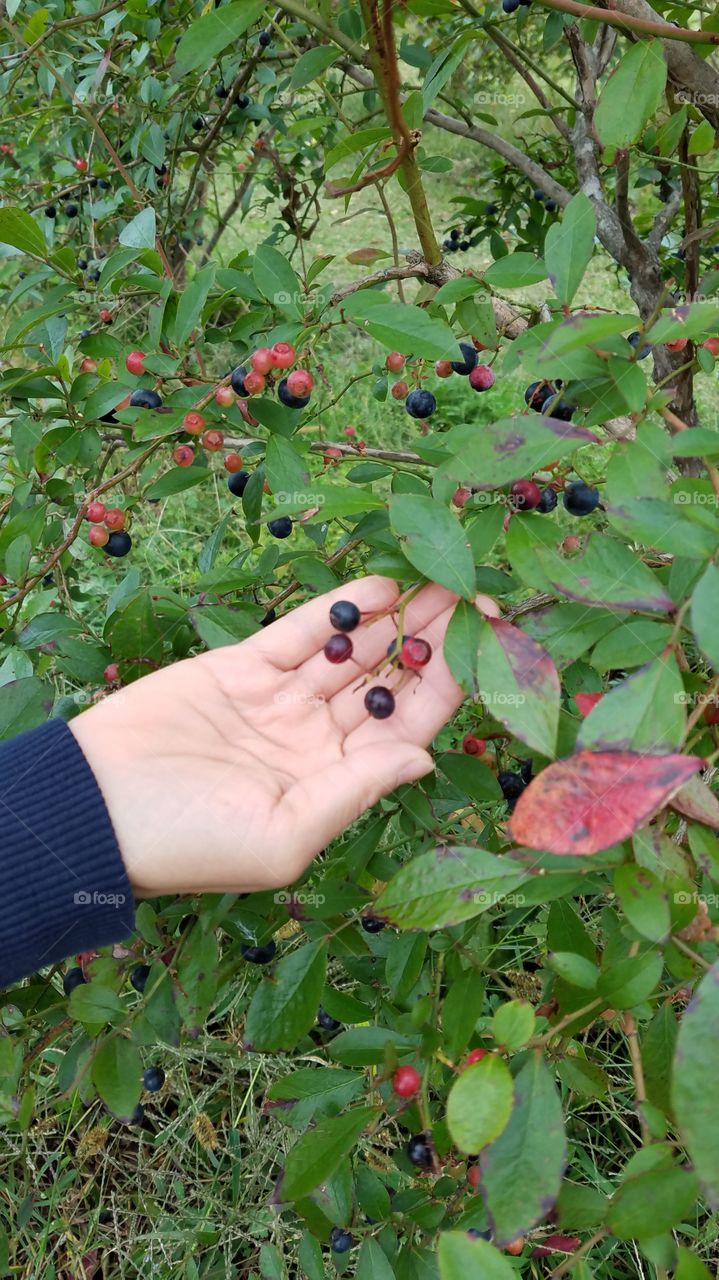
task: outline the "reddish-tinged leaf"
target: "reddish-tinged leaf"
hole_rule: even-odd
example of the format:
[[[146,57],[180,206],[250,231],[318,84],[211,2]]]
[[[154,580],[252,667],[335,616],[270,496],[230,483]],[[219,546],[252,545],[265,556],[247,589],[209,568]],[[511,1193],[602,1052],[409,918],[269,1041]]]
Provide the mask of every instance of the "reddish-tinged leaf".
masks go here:
[[[671,807],[692,820],[711,827],[715,829],[719,828],[719,800],[709,788],[700,778],[693,777],[670,800]]]
[[[571,1253],[577,1250],[581,1244],[581,1238],[574,1236],[560,1234],[556,1234],[551,1236],[546,1237],[542,1244],[538,1245],[532,1250],[531,1257],[545,1257],[558,1252],[565,1253]]]
[[[553,764],[541,772],[520,797],[509,825],[510,836],[518,844],[558,854],[591,854],[624,840],[651,818],[703,764],[701,758],[678,755],[651,756],[630,752],[582,752]]]
[[[543,647],[514,624],[498,619],[486,619],[480,630],[478,665],[478,681],[483,700],[491,714],[531,748],[546,756],[552,756],[555,750],[560,700],[560,680],[554,663]]]
[[[594,707],[604,696],[603,692],[595,693],[578,693],[574,695],[574,700],[581,715],[585,717],[589,714]]]
[[[371,247],[367,247],[355,250],[346,255],[346,260],[351,263],[359,265],[364,264],[371,264],[383,257],[388,256],[386,251]]]

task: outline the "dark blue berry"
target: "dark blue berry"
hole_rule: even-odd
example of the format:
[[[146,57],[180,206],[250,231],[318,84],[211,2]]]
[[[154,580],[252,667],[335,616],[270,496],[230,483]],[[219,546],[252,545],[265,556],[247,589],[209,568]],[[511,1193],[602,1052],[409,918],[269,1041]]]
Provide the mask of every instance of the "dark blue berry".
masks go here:
[[[435,412],[437,405],[435,396],[427,390],[421,389],[417,389],[410,392],[405,402],[405,407],[408,413],[416,419],[423,420],[429,417]]]
[[[419,1168],[429,1168],[432,1162],[432,1151],[427,1137],[423,1133],[412,1137],[407,1144],[406,1149],[406,1154],[410,1163]]]
[[[525,789],[526,784],[521,774],[511,771],[500,771],[496,776],[504,797],[508,802],[512,803],[516,801]]]
[[[385,719],[392,715],[395,708],[395,699],[390,689],[383,686],[374,686],[365,694],[364,705],[370,716],[377,719]]]
[[[116,558],[121,558],[127,555],[130,551],[132,547],[132,541],[130,536],[125,530],[111,532],[108,542],[102,548],[106,554]]]
[[[243,494],[250,478],[250,473],[244,469],[230,474],[227,483],[229,489],[233,495],[241,497]]]
[[[557,208],[557,203],[553,198],[549,198],[545,201],[544,206],[545,210],[549,212],[554,212]]]
[[[291,535],[293,524],[291,517],[283,516],[268,522],[268,530],[273,537],[280,539],[284,539]]]
[[[143,1084],[146,1091],[152,1093],[159,1092],[163,1086],[165,1081],[165,1073],[163,1069],[159,1067],[147,1067],[143,1074]]]
[[[640,345],[642,341],[642,335],[639,331],[635,331],[628,336],[628,342],[635,348],[639,348],[637,352],[638,359],[644,359],[651,354],[652,347],[648,344]]]
[[[460,342],[459,346],[462,352],[464,359],[461,361],[452,361],[451,365],[454,372],[467,377],[475,367],[478,359],[476,349],[469,343]]]
[[[539,513],[548,513],[552,511],[557,507],[558,501],[557,493],[553,488],[548,487],[543,490],[540,500],[535,509]]]
[[[74,218],[78,216],[79,210],[78,205],[74,203],[67,203],[64,208],[64,214],[69,218]]]
[[[318,1011],[317,1020],[318,1024],[324,1029],[330,1031],[335,1031],[340,1028],[341,1023],[330,1015],[321,1006]]]
[[[279,384],[277,389],[278,399],[287,407],[293,409],[302,409],[310,402],[310,396],[302,397],[295,396],[290,393],[287,388],[287,378],[283,378]]]
[[[72,968],[66,972],[63,978],[63,989],[65,994],[69,996],[74,989],[86,982],[82,969],[78,966]]]
[[[386,926],[386,921],[371,914],[368,914],[362,917],[361,922],[363,930],[371,934],[377,933],[383,930]]]
[[[162,400],[158,393],[151,389],[143,388],[139,388],[132,393],[129,403],[131,407],[138,407],[150,410],[155,410],[162,406]]]
[[[57,211],[55,205],[51,204],[45,208],[45,216],[50,219],[56,219]]]
[[[272,940],[263,945],[254,945],[242,944],[240,949],[242,957],[250,963],[260,965],[268,964],[273,960],[276,954],[276,943]]]
[[[237,395],[243,398],[247,396],[244,380],[248,372],[245,366],[239,366],[233,370],[231,377],[231,386]]]
[[[584,516],[593,512],[599,504],[600,496],[598,489],[588,486],[584,481],[576,481],[568,485],[565,489],[563,499],[565,509],[574,516]]]
[[[135,967],[130,974],[130,982],[134,989],[140,993],[143,993],[150,973],[150,965],[143,964]]]
[[[261,48],[266,48],[272,43],[272,35],[270,31],[265,30],[259,33],[258,42]]]
[[[354,1245],[355,1241],[351,1234],[343,1229],[335,1226],[331,1230],[329,1239],[332,1250],[337,1253],[343,1253],[349,1251]]]
[[[361,616],[359,608],[354,602],[342,600],[336,602],[330,607],[329,617],[330,623],[336,630],[344,632],[351,632],[359,625]]]

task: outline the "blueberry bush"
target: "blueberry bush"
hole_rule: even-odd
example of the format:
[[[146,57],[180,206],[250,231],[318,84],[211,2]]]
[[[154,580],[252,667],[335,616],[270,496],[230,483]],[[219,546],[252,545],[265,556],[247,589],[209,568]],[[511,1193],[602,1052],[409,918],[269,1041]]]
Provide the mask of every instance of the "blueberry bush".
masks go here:
[[[45,971],[3,993],[0,1009],[0,1107],[7,1174],[0,1204],[0,1272],[15,1275],[92,1275],[393,1280],[512,1280],[512,1276],[710,1280],[719,1250],[719,1116],[710,1085],[719,1056],[719,737],[719,455],[715,360],[719,355],[718,229],[719,19],[707,6],[618,0],[595,7],[568,0],[309,0],[221,0],[202,6],[177,0],[7,0],[0,49],[0,275],[3,291],[0,446],[0,738],[76,714],[167,663],[245,638],[299,601],[364,572],[395,578],[406,601],[426,578],[457,595],[444,655],[468,700],[435,744],[435,774],[398,790],[341,836],[288,891],[143,901],[128,942]],[[403,679],[421,679],[427,642],[401,632],[388,658]],[[327,617],[327,661],[347,661],[356,620],[350,606]],[[121,1240],[114,1232],[122,1164],[129,1160],[134,1187]],[[193,1163],[155,1170],[172,1124]],[[203,1104],[203,1069],[221,1060],[233,1083]],[[498,620],[474,609],[477,591],[499,600]],[[394,709],[385,689],[366,704],[380,720]],[[368,208],[376,215],[364,239],[352,220]],[[243,1184],[258,1202],[238,1220]],[[335,224],[334,252],[323,252],[323,229]]]

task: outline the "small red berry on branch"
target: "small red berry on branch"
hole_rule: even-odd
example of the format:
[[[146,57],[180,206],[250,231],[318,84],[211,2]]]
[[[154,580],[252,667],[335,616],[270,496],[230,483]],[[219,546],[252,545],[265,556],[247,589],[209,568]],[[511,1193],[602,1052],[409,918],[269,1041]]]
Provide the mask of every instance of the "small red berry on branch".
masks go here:
[[[109,539],[110,535],[107,529],[99,525],[95,525],[89,530],[88,539],[91,545],[98,547],[104,547]]]
[[[294,348],[288,343],[282,342],[278,342],[271,347],[270,351],[274,368],[285,369],[290,367],[294,364],[296,356]]]
[[[231,407],[235,402],[236,397],[233,389],[229,386],[221,386],[216,389],[214,396],[215,401],[217,405],[223,408]]]
[[[201,413],[194,411],[190,411],[183,417],[183,428],[187,433],[195,435],[200,435],[203,431],[207,422]]]
[[[402,666],[411,670],[417,670],[425,666],[431,660],[432,652],[430,644],[424,639],[417,637],[406,637],[402,644],[399,660]]]
[[[288,375],[287,382],[287,389],[291,395],[300,398],[304,398],[309,396],[314,386],[314,379],[310,373],[303,369],[297,369]]]
[[[485,391],[489,389],[494,385],[495,377],[493,370],[488,365],[477,365],[471,371],[469,375],[469,382],[473,389],[479,392]]]
[[[452,500],[453,505],[459,509],[462,509],[471,498],[472,496],[470,488],[460,487],[453,493]]]
[[[511,490],[511,503],[515,510],[522,511],[532,510],[539,505],[542,495],[540,488],[533,480],[520,480],[513,484]]]
[[[104,519],[106,514],[106,507],[102,502],[94,501],[88,506],[86,514],[86,519],[93,524],[101,523]]]
[[[477,1188],[481,1179],[480,1166],[475,1164],[470,1166],[467,1173],[467,1180],[471,1187]]]
[[[104,518],[104,523],[110,531],[123,529],[125,524],[125,512],[118,508],[111,508],[106,511]]]
[[[405,380],[400,380],[393,385],[391,389],[391,396],[396,400],[404,401],[409,393],[408,385]]]
[[[488,1055],[488,1050],[482,1047],[478,1047],[468,1052],[466,1059],[466,1065],[470,1066],[480,1061]]]
[[[194,451],[190,445],[186,444],[179,444],[173,451],[172,457],[177,466],[184,467],[189,467],[192,463],[194,459]]]
[[[206,450],[210,452],[214,452],[220,450],[224,444],[224,436],[221,431],[214,429],[210,429],[203,434],[202,438],[202,442]]]
[[[325,644],[323,652],[327,660],[333,664],[339,664],[344,662],[352,656],[353,646],[351,639],[345,634],[339,633],[330,637]]]
[[[134,350],[127,355],[125,363],[127,371],[133,375],[140,376],[145,372],[143,363],[145,354],[142,351]]]
[[[263,347],[257,349],[250,358],[250,363],[254,371],[262,375],[266,375],[275,367],[271,349],[267,347]]]
[[[105,669],[103,673],[103,678],[107,684],[111,685],[119,681],[120,677],[119,667],[117,663],[110,663]]]
[[[266,386],[266,380],[263,375],[253,369],[248,372],[244,379],[244,384],[245,390],[249,396],[262,394]]]
[[[238,453],[233,452],[226,455],[223,464],[224,468],[228,473],[233,474],[240,471],[242,468],[242,458]]]
[[[399,352],[394,351],[389,353],[386,359],[386,369],[393,373],[399,373],[404,369],[405,363],[405,357]]]
[[[447,360],[438,360],[435,364],[435,370],[436,376],[443,378],[447,378],[451,377],[453,372],[452,363]]]
[[[421,1086],[421,1077],[418,1071],[413,1066],[400,1066],[394,1072],[392,1078],[392,1087],[395,1094],[403,1098],[409,1098],[415,1095],[419,1090]]]
[[[107,324],[112,324],[113,320],[113,315],[111,311],[106,308],[102,308],[99,313],[99,317],[102,323]]]
[[[86,159],[82,158],[76,158],[73,163],[76,170],[80,173],[85,173],[88,168],[88,163]]]

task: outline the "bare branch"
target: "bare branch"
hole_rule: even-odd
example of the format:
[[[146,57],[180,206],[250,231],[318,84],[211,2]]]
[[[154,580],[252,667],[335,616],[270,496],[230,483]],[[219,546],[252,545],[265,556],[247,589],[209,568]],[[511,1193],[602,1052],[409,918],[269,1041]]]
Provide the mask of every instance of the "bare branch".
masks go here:
[[[537,0],[546,7],[573,15],[579,18],[597,21],[632,32],[638,32],[659,37],[671,41],[704,44],[719,44],[719,33],[692,30],[642,17],[636,17],[626,11],[626,0],[623,6],[624,12],[619,12],[619,7],[607,10],[594,6],[580,3],[576,0]]]

